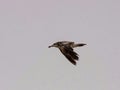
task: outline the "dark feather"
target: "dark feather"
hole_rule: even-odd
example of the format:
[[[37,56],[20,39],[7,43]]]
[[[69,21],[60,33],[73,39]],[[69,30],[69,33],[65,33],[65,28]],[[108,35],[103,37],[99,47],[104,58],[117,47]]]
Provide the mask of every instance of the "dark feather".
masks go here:
[[[73,59],[78,60],[79,58],[77,53],[73,51],[74,50],[70,47],[64,47],[65,52],[69,54]]]
[[[72,64],[76,65],[76,61],[70,56],[66,54],[63,53],[63,54]]]
[[[73,48],[77,47],[81,47],[87,44],[81,43],[79,44],[75,44],[74,43]]]
[[[63,54],[72,64],[76,65],[76,61],[74,60],[78,60],[78,55],[77,57],[78,54],[74,52],[72,48],[70,47],[62,47],[58,49],[60,49],[60,50]]]

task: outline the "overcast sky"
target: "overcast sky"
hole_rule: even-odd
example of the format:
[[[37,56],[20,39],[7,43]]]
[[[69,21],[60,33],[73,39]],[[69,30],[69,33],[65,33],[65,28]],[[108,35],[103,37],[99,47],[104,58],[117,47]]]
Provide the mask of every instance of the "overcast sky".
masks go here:
[[[0,3],[0,90],[120,90],[120,0],[1,0]],[[83,47],[77,48],[75,50],[79,55],[80,59],[77,63],[77,66],[72,65],[60,52],[57,48],[48,48],[48,46],[57,41],[61,41],[63,40],[74,41],[77,43],[85,43],[88,45]]]

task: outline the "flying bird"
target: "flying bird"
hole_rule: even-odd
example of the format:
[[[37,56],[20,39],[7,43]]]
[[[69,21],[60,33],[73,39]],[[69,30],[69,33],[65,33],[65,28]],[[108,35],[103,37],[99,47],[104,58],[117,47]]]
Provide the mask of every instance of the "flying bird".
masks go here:
[[[49,47],[54,47],[58,48],[67,59],[74,65],[76,65],[76,60],[77,62],[79,58],[77,53],[72,49],[76,47],[81,47],[87,44],[81,43],[75,44],[74,42],[66,41],[60,41],[58,42],[57,42],[50,46],[47,47],[51,48]]]

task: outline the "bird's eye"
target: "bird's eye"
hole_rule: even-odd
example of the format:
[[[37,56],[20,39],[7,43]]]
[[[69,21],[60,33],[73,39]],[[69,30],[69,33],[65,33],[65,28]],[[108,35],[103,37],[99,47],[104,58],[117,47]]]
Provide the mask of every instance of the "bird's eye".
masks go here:
[[[56,45],[56,43],[52,44],[55,45]]]

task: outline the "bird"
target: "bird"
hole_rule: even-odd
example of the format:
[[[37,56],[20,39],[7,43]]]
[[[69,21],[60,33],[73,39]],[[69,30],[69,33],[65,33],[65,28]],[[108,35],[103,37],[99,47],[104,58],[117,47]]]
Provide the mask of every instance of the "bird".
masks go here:
[[[79,43],[75,44],[74,42],[70,41],[59,41],[54,43],[51,45],[47,47],[49,48],[54,47],[58,48],[65,57],[74,65],[76,65],[76,61],[80,60],[79,59],[78,55],[79,56],[76,52],[75,52],[73,48],[80,47],[87,45],[88,44],[83,43]]]

